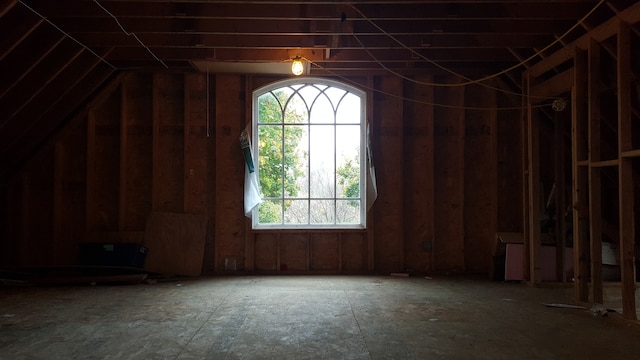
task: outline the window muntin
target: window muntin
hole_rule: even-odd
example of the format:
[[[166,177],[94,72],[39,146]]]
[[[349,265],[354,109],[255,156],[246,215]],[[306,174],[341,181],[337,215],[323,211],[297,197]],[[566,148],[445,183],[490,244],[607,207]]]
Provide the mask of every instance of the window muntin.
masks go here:
[[[324,79],[305,78],[282,81],[256,90],[253,95],[254,112],[253,127],[254,152],[257,156],[257,171],[263,202],[253,211],[253,228],[364,228],[366,223],[365,188],[365,97],[362,91],[341,83]]]

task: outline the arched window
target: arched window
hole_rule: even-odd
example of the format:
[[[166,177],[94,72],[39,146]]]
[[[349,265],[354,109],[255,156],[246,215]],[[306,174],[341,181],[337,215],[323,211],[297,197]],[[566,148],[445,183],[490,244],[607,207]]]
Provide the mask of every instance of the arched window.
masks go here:
[[[252,211],[253,228],[364,228],[366,221],[366,146],[365,97],[363,92],[353,87],[334,81],[316,78],[296,78],[275,83],[256,90],[253,95],[253,152],[256,156],[256,168],[262,203]]]

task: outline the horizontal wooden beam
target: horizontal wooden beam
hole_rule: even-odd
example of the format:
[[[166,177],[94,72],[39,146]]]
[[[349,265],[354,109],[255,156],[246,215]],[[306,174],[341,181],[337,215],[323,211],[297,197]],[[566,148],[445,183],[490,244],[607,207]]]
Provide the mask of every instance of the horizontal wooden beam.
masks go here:
[[[589,166],[592,168],[608,167],[613,166],[618,166],[619,164],[619,160],[617,159],[610,159],[612,160],[598,161],[594,161],[589,163]]]
[[[625,151],[621,152],[621,157],[624,158],[640,157],[640,149],[637,149],[633,150]]]
[[[339,18],[331,21],[319,21],[315,19],[292,20],[291,18],[274,19],[248,19],[242,20],[225,18],[219,19],[204,18],[200,19],[174,18],[132,18],[119,19],[120,24],[126,31],[142,35],[149,33],[195,33],[265,35],[312,35],[318,33],[329,35],[349,35],[355,33],[359,35],[379,35],[382,27],[386,33],[393,35],[414,34],[412,35],[429,34],[436,32],[466,34],[472,33],[491,34],[507,33],[514,34],[546,34],[551,36],[566,31],[568,23],[562,20],[536,19],[523,21],[515,18],[486,20],[466,19],[438,19],[426,21],[422,19],[409,18],[376,21],[375,25],[367,21],[360,21],[349,26],[340,26]],[[50,18],[49,20],[67,32],[74,34],[90,32],[122,33],[122,28],[111,17],[79,17],[77,18]]]
[[[357,34],[357,39],[351,34],[329,34],[325,33],[276,35],[270,34],[238,34],[234,33],[216,34],[193,32],[183,32],[179,33],[148,33],[139,36],[146,46],[155,47],[193,47],[238,48],[265,48],[322,47],[346,49],[362,49],[363,45],[369,50],[382,49],[398,49],[407,47],[417,50],[431,51],[435,49],[456,49],[535,48],[544,46],[548,43],[549,37],[543,34],[518,34],[510,33],[488,34],[477,34],[470,38],[468,34],[432,33],[419,36],[409,35],[397,35],[392,38],[383,34]],[[84,32],[75,34],[75,38],[84,43],[89,43],[96,47],[106,47],[117,46],[140,47],[139,43],[134,37],[121,33]],[[333,43],[334,36],[338,36],[338,44]]]
[[[36,16],[21,7],[17,7],[15,11],[17,14],[12,14],[2,18],[3,20],[0,24],[0,34],[4,34],[0,38],[0,60],[3,60],[11,51],[28,37],[37,29],[40,27],[44,20],[36,17]]]
[[[251,2],[251,6],[247,6],[247,1],[227,1],[221,3],[198,1],[186,2],[164,1],[117,1],[101,0],[100,3],[114,15],[121,18],[134,17],[142,17],[165,18],[170,17],[232,19],[270,18],[276,20],[285,17],[302,19],[333,20],[340,19],[343,11],[350,21],[362,20],[361,11],[368,19],[376,20],[412,18],[426,20],[449,18],[467,18],[487,20],[517,17],[525,19],[561,19],[572,21],[591,9],[592,4],[578,1],[545,1],[554,8],[552,13],[535,2],[509,1],[492,1],[468,2],[461,6],[452,6],[445,1],[423,1],[403,4],[397,7],[394,2],[366,1],[359,1],[354,5],[358,10],[335,1],[273,1]],[[81,2],[70,0],[58,0],[54,2],[45,1],[37,5],[39,9],[54,17],[73,17],[89,15],[96,17],[107,15],[91,2]]]
[[[573,84],[574,74],[573,67],[543,82],[531,87],[529,97],[530,95],[530,100],[533,104],[545,101],[549,101],[550,98],[570,91]]]
[[[352,62],[370,62],[374,63],[381,62],[424,63],[424,59],[415,56],[403,49],[387,50],[342,49],[331,52],[328,60],[324,49],[310,48],[241,49],[237,48],[227,48],[223,49],[202,47],[180,48],[162,48],[151,48],[152,52],[162,60],[203,60],[243,62],[285,61],[296,56],[302,56],[313,61]],[[513,59],[505,50],[485,49],[480,51],[455,50],[446,50],[425,51],[426,56],[433,61],[443,62],[472,63],[477,66],[479,62],[494,63],[512,63]],[[142,60],[152,58],[151,54],[144,47],[121,47],[115,48],[107,59],[108,61],[129,60]]]

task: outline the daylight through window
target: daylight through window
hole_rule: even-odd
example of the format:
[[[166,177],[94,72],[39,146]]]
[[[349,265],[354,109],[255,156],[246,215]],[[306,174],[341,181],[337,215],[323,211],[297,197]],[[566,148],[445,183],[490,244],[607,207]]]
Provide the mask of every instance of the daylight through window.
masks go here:
[[[257,173],[263,202],[255,209],[252,217],[254,228],[362,228],[366,222],[365,199],[365,145],[364,94],[359,90],[340,83],[321,79],[306,78],[283,81],[257,90],[254,94],[253,146],[257,159]]]

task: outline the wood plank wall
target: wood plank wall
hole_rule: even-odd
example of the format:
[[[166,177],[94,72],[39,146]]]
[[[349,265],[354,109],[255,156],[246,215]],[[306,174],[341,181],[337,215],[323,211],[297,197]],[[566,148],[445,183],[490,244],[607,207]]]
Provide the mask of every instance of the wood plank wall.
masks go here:
[[[251,119],[251,91],[278,77],[223,74],[129,73],[119,78],[91,103],[87,110],[2,188],[3,213],[0,267],[66,266],[78,263],[78,245],[85,242],[144,242],[146,221],[152,212],[204,214],[208,221],[203,258],[204,274],[243,271],[305,273],[471,272],[490,273],[496,231],[519,231],[523,220],[519,197],[501,195],[502,191],[517,193],[521,182],[521,114],[517,111],[497,111],[498,97],[493,89],[458,87],[436,87],[423,84],[452,81],[447,78],[422,77],[411,83],[388,75],[352,79],[369,92],[369,116],[379,193],[368,231],[252,231],[243,213],[242,197],[244,164],[238,142],[239,133]]]

